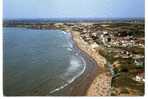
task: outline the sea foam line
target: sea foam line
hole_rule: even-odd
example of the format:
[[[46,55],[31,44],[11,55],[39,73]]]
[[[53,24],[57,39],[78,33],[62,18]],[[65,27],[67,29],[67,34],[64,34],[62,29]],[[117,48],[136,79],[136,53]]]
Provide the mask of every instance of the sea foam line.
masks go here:
[[[74,81],[80,76],[83,74],[86,68],[86,63],[83,57],[81,56],[80,56],[82,64],[83,64],[83,69],[80,73],[75,76],[69,81],[65,84],[57,88],[52,90],[52,91],[49,92],[49,94],[51,94],[60,90],[66,87]]]
[[[66,39],[69,46],[68,49],[69,50],[71,51],[72,47],[73,49],[73,44],[71,38],[70,40],[71,36],[69,32],[62,31],[63,34],[67,35]]]
[[[66,87],[74,81],[80,76],[83,74],[86,68],[86,63],[83,57],[81,56],[79,56],[83,65],[83,67],[82,71],[72,78],[71,80],[67,81],[67,83],[57,88],[50,91],[49,94],[51,94],[60,90]],[[70,33],[68,33],[64,31],[63,32],[62,30],[63,34],[67,34],[68,36],[68,40],[72,43],[68,43],[70,46],[70,48],[73,48],[72,41],[70,38],[71,37]],[[79,54],[80,53],[76,53],[74,54],[78,56]]]

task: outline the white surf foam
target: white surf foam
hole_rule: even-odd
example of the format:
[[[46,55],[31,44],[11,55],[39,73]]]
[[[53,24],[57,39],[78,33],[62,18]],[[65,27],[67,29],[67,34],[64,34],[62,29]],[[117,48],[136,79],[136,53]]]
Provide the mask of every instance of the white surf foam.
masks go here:
[[[60,90],[66,87],[74,81],[80,76],[83,74],[86,68],[86,63],[83,57],[78,54],[80,53],[75,53],[76,56],[72,57],[70,61],[70,66],[62,76],[61,74],[61,79],[65,81],[66,82],[63,86],[62,84],[61,86],[54,89],[49,92],[49,94],[51,94]],[[69,35],[65,38],[67,39],[68,46],[64,46],[68,49],[66,50],[72,51],[73,50],[73,46],[72,41],[70,38],[71,37],[70,33],[68,33],[63,31],[62,30],[63,34]],[[72,77],[67,77],[69,76],[73,74],[71,73],[73,73],[81,67],[79,66],[83,66],[83,68],[79,73]],[[79,61],[77,58],[78,56],[80,59]]]
[[[73,49],[69,47],[67,49],[68,51],[72,51]]]
[[[72,51],[73,47],[72,41],[70,37],[70,33],[69,33],[62,31],[63,35],[64,34],[68,36],[65,36],[66,42],[68,44],[61,46],[67,48],[68,51]]]
[[[67,76],[73,71],[74,71],[79,68],[80,64],[84,64],[83,65],[83,68],[81,72],[80,72],[76,75],[70,79],[69,79],[65,82],[67,83],[49,92],[51,94],[62,89],[66,87],[70,84],[80,76],[83,74],[86,68],[86,63],[83,57],[81,56],[79,56],[80,58],[81,63],[78,62],[77,60],[73,59],[70,61],[70,66],[67,70],[67,72],[61,77],[66,77]]]
[[[80,71],[82,72],[80,72],[75,76],[71,79],[67,81],[70,83],[71,83],[77,78],[83,74],[86,68],[86,63],[83,57],[81,56],[80,55],[81,63],[79,64],[83,64],[83,69]],[[67,71],[71,72],[71,70],[75,70],[80,68],[71,66],[71,68]],[[71,62],[73,63],[71,64],[76,66],[77,64],[77,66],[79,65],[75,62]]]

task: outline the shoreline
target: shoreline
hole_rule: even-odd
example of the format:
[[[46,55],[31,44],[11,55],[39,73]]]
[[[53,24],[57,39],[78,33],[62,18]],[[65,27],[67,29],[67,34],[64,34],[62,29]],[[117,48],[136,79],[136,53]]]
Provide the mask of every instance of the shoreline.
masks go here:
[[[76,83],[70,86],[74,86],[72,91],[71,94],[67,94],[65,95],[83,96],[87,95],[88,96],[110,96],[133,95],[140,95],[140,96],[144,94],[144,59],[144,37],[143,39],[144,34],[143,27],[144,29],[144,24],[135,23],[125,24],[125,22],[117,23],[106,23],[102,24],[98,23],[84,23],[80,22],[82,23],[57,23],[44,25],[42,24],[26,24],[24,25],[20,24],[16,24],[10,25],[10,27],[14,27],[31,29],[44,30],[61,30],[66,32],[71,35],[71,39],[74,43],[74,44],[81,53],[84,58],[88,61],[87,66],[87,72],[88,73],[84,72],[83,76],[79,78],[75,81]],[[132,39],[128,36],[131,32],[136,31],[135,27],[139,27],[138,28],[140,32],[136,32],[139,34],[132,34],[134,38]],[[124,29],[128,34],[119,36],[123,32],[123,28],[121,27],[125,27]],[[113,76],[117,74],[122,74],[118,76],[120,77],[115,76]],[[8,25],[4,25],[4,27],[9,27],[9,23]],[[126,74],[124,73],[128,73],[129,76],[128,79]],[[127,78],[130,82],[127,85]],[[67,90],[71,91],[71,88]],[[134,85],[135,84],[134,88],[132,85]],[[117,26],[120,25],[119,27]],[[137,48],[132,48],[135,47]]]
[[[71,32],[69,32],[63,31],[70,34],[71,43],[75,46],[73,47],[75,51],[77,51],[81,58],[82,57],[83,57],[86,63],[87,64],[86,69],[84,72],[84,73],[74,80],[75,81],[71,83],[67,86],[60,90],[55,92],[56,93],[50,94],[54,96],[59,96],[61,92],[64,93],[64,96],[86,96],[87,91],[92,82],[98,74],[99,70],[99,69],[95,60],[91,57],[85,52],[81,50],[78,46],[78,44],[74,41],[73,36],[72,34],[71,36]],[[68,92],[66,91],[69,90]]]
[[[89,77],[88,78],[88,74],[86,78],[85,78],[87,82],[83,82],[85,83],[84,86],[86,86],[80,89],[86,89],[82,91],[85,91],[83,92],[79,92],[79,88],[80,88],[79,84],[77,85],[73,85],[74,83],[71,84],[77,88],[73,88],[73,90],[71,94],[73,96],[80,96],[78,95],[83,96],[111,96],[111,91],[110,93],[111,86],[111,82],[112,78],[111,74],[105,65],[106,63],[107,65],[107,63],[106,59],[102,56],[93,48],[83,40],[80,36],[80,32],[71,30],[70,29],[64,30],[63,30],[59,28],[59,30],[61,30],[70,34],[71,36],[72,41],[73,41],[75,46],[80,50],[81,50],[81,54],[83,55],[84,53],[84,57],[88,58],[88,57],[93,60],[96,64],[96,67],[92,70],[94,71],[90,71],[92,73],[89,73]],[[80,81],[77,80],[76,83],[78,83],[82,80],[79,78]],[[86,75],[85,73],[83,76]],[[87,70],[88,73],[89,70]],[[77,92],[74,91],[77,90]],[[93,67],[89,68],[90,69]]]
[[[73,41],[75,42],[78,48],[90,56],[90,58],[91,58],[95,61],[97,65],[98,71],[95,72],[98,72],[96,76],[93,80],[86,92],[86,96],[110,96],[111,94],[110,90],[111,88],[111,81],[112,77],[109,71],[105,65],[107,63],[105,58],[98,53],[96,53],[96,50],[91,48],[88,44],[84,43],[86,42],[81,39],[83,38],[80,38],[80,33],[76,31],[70,31],[70,33],[72,36]]]
[[[89,86],[92,82],[92,81],[95,77],[97,74],[96,70],[97,71],[98,71],[96,62],[86,53],[79,48],[78,47],[74,40],[73,39],[71,34],[69,32],[70,38],[71,39],[69,39],[73,45],[75,47],[73,47],[75,51],[78,51],[80,57],[82,57],[86,60],[87,64],[86,69],[82,75],[81,75],[75,79],[75,81],[71,83],[67,86],[63,88],[61,87],[59,91],[55,91],[55,93],[53,90],[53,93],[46,94],[45,95],[58,96],[62,96],[60,95],[67,96],[85,96],[85,94]],[[34,94],[40,96],[44,95],[44,94]],[[27,29],[26,27],[25,29]],[[57,90],[56,88],[55,90]]]

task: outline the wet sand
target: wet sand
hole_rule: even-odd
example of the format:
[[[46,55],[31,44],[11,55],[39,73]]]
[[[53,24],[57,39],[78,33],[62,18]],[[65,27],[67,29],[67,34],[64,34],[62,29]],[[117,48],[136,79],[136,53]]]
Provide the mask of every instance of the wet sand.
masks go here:
[[[86,63],[86,69],[83,74],[70,84],[64,88],[49,95],[58,96],[86,96],[87,91],[93,81],[98,74],[99,69],[95,60],[91,58],[88,54],[80,49],[77,44],[73,39],[73,37],[71,37],[73,45],[74,45],[74,50],[75,50],[77,54],[78,52],[80,56],[83,57]]]
[[[84,52],[88,54],[88,56],[92,58],[96,63],[97,67],[96,70],[92,71],[89,72],[96,72],[96,75],[91,75],[95,77],[90,77],[92,78],[87,81],[93,80],[88,84],[90,84],[88,88],[87,90],[86,88],[86,92],[85,95],[90,96],[110,96],[111,92],[110,94],[111,90],[110,92],[111,88],[111,80],[112,78],[110,73],[108,69],[107,68],[106,66],[105,68],[106,60],[106,59],[97,53],[95,49],[92,49],[92,47],[85,43],[82,39],[81,37],[80,39],[80,33],[78,32],[73,31],[71,32],[73,39],[78,47],[79,48]]]
[[[86,68],[85,72],[72,83],[68,86],[61,90],[53,94],[53,95],[58,96],[62,95],[61,94],[65,96],[110,96],[111,94],[111,81],[112,77],[110,72],[106,66],[105,67],[106,61],[106,59],[100,55],[100,54],[95,51],[97,50],[92,49],[92,47],[84,42],[80,37],[80,33],[75,31],[64,31],[71,33],[72,39],[74,42],[75,48],[80,54],[84,59],[85,60],[87,65]]]

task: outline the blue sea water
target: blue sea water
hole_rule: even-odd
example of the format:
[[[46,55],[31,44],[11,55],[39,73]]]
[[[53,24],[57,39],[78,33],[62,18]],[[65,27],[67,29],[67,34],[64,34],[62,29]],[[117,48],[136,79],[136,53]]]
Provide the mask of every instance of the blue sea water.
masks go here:
[[[76,79],[83,74],[86,68],[86,65],[85,60],[79,53],[74,50],[72,40],[71,42],[70,34],[64,32],[60,30],[37,30],[33,29],[17,28],[8,28],[8,27],[3,29],[4,37],[4,71],[3,69],[4,75],[3,74],[4,80],[4,95],[16,96],[19,95],[49,95],[54,93],[66,87],[70,84]]]

